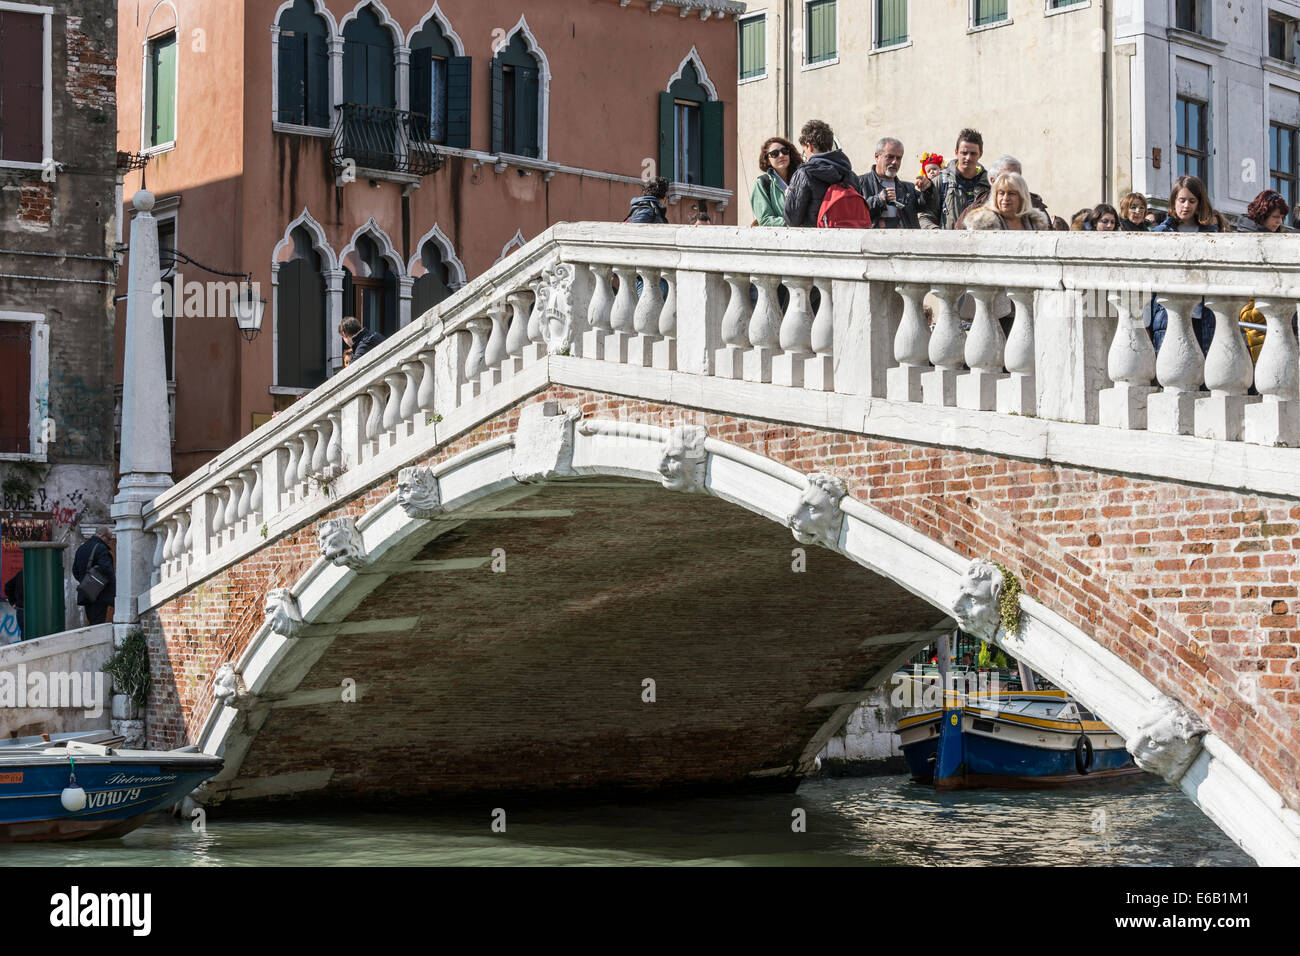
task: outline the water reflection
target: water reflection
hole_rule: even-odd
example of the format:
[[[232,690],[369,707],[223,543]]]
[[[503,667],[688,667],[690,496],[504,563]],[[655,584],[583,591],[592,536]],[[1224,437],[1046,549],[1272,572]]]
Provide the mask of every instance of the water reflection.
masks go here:
[[[1065,792],[983,791],[940,793],[900,777],[809,780],[796,794],[684,799],[647,803],[568,807],[507,807],[506,833],[492,834],[490,808],[429,814],[346,812],[296,817],[289,805],[275,818],[233,819],[210,815],[205,832],[195,832],[188,823],[161,818],[122,839],[69,844],[0,845],[0,865],[249,866],[274,865],[870,865],[877,866],[1070,865],[1249,865],[1251,861],[1178,791],[1156,780],[1104,790]],[[794,810],[806,812],[806,832],[793,831]]]

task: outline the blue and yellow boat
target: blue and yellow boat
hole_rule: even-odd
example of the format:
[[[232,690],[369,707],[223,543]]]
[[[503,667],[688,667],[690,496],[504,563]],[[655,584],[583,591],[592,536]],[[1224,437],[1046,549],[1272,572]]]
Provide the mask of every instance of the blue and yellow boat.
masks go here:
[[[984,695],[947,693],[943,708],[903,718],[896,729],[913,780],[932,784],[938,789],[963,789],[985,787],[1052,787],[1089,785],[1143,774],[1126,749],[1123,738],[1061,689]]]

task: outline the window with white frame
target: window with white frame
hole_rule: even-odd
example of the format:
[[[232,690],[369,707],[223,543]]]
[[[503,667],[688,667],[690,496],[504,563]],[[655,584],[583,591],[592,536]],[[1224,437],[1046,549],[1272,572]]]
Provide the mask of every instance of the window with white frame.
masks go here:
[[[1297,160],[1297,148],[1300,131],[1293,127],[1277,123],[1271,123],[1269,129],[1270,167],[1270,186],[1285,198],[1289,208],[1293,208],[1300,199],[1300,192],[1296,189],[1300,176]]]
[[[52,158],[51,8],[20,3],[0,2],[0,145],[0,165],[40,169],[44,160]]]
[[[759,78],[766,74],[765,50],[766,42],[766,30],[765,13],[757,16],[741,20],[738,25],[740,74],[739,79],[743,80]]]
[[[175,140],[177,102],[177,35],[175,29],[148,40],[145,64],[144,117],[143,144],[146,149],[160,148],[173,144]]]
[[[276,123],[328,129],[331,116],[329,38],[329,24],[316,13],[312,0],[295,0],[295,4],[280,15],[276,40],[277,69],[276,74]]]
[[[1176,175],[1194,175],[1209,185],[1207,113],[1207,103],[1179,96],[1176,101],[1176,148],[1177,152]]]
[[[971,14],[973,26],[981,26],[1000,22],[1008,19],[1008,5],[1007,0],[973,0]]]
[[[0,310],[0,456],[43,456],[47,450],[45,421],[50,417],[50,408],[41,404],[49,392],[48,371],[48,327],[43,314]]]
[[[908,0],[875,0],[875,32],[873,45],[877,49],[906,43],[909,38],[908,31]]]

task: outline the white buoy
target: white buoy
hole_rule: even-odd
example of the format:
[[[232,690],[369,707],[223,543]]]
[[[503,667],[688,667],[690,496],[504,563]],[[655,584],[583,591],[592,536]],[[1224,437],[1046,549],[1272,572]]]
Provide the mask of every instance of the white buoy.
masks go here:
[[[72,768],[68,785],[61,793],[61,803],[65,810],[72,812],[80,811],[86,806],[87,798],[85,790],[77,784],[75,773],[75,764],[70,759]]]

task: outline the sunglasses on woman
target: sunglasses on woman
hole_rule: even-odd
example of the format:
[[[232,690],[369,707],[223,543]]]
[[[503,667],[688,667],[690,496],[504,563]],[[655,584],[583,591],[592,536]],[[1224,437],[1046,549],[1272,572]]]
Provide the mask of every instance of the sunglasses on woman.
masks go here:
[[[771,159],[775,159],[782,155],[790,156],[792,151],[787,147],[780,147],[769,151],[766,155]]]

